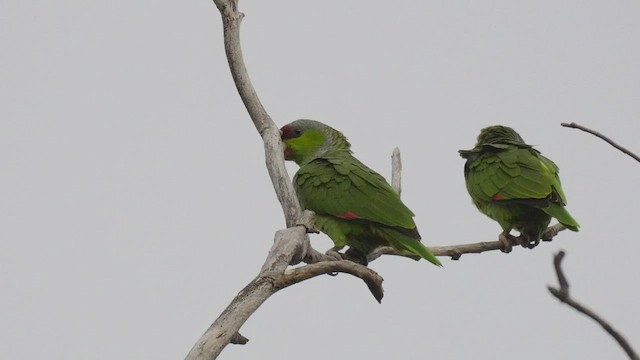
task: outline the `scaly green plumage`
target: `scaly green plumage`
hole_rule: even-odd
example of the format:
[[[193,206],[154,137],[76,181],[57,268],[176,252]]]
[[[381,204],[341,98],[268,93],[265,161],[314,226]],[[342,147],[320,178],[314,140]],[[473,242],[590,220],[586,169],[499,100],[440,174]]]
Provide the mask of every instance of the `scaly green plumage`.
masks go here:
[[[535,246],[549,224],[552,217],[572,231],[578,231],[579,225],[565,209],[566,201],[561,185],[556,164],[529,145],[511,128],[497,125],[482,129],[473,150],[459,150],[460,155],[467,160],[464,170],[467,189],[476,207],[484,214],[497,221],[506,233],[513,229],[518,230],[531,246]]]
[[[332,239],[338,249],[348,245],[351,251],[363,258],[374,249],[381,246],[391,246],[399,250],[407,250],[437,265],[442,265],[420,241],[420,237],[413,219],[414,214],[407,208],[384,178],[352,156],[349,142],[340,132],[322,123],[311,120],[298,120],[284,126],[281,130],[286,160],[294,160],[300,167],[293,180],[301,205],[316,213],[315,226]]]

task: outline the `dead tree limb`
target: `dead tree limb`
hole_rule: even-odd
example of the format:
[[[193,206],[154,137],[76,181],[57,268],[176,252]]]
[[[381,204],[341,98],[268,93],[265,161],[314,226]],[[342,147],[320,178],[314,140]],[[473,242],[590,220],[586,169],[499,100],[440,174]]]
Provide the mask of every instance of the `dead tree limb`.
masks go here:
[[[608,137],[594,130],[585,127],[574,122],[570,123],[561,123],[561,126],[565,127],[578,129],[591,134],[605,141],[617,149],[633,158],[640,163],[640,157],[634,153],[627,149],[619,145]]]
[[[393,188],[398,194],[400,197],[401,193],[401,179],[402,167],[401,156],[399,148],[395,147],[392,153],[392,173],[391,184]]]
[[[270,117],[262,105],[249,77],[243,58],[240,42],[240,23],[245,15],[237,10],[238,0],[213,0],[222,15],[225,51],[232,76],[238,92],[256,128],[263,140],[264,144],[266,165],[278,199],[281,204],[284,213],[287,227],[299,225],[298,219],[302,216],[302,211],[293,188],[287,171],[284,165],[284,155],[281,148],[280,133],[279,129]]]
[[[378,302],[382,302],[383,292],[382,286],[383,278],[374,271],[366,267],[349,260],[340,260],[338,261],[325,261],[287,270],[284,275],[279,280],[276,284],[279,289],[281,289],[300,282],[320,275],[329,274],[333,275],[338,272],[351,274],[362,279],[367,285],[372,294]]]
[[[310,217],[304,215],[285,167],[279,129],[267,113],[260,101],[248,75],[241,51],[239,30],[241,21],[244,16],[237,8],[238,0],[213,0],[222,17],[225,51],[233,79],[239,94],[252,120],[264,143],[266,166],[277,196],[283,210],[287,229],[276,231],[274,244],[260,272],[231,302],[196,343],[186,357],[187,360],[205,360],[215,359],[228,343],[243,344],[249,341],[237,331],[265,300],[279,290],[289,285],[310,278],[320,267],[326,273],[345,272],[361,278],[368,286],[375,298],[379,301],[382,297],[381,277],[372,270],[355,263],[347,265],[340,261],[322,255],[310,247],[306,229],[313,229],[313,225],[309,221]],[[297,264],[303,261],[310,263],[329,260],[334,260],[321,266],[308,265],[295,270],[294,275],[284,273],[288,266]]]
[[[249,317],[272,295],[281,289],[322,274],[347,273],[362,279],[379,302],[383,295],[382,278],[374,271],[362,265],[328,256],[311,248],[306,232],[314,230],[312,218],[307,211],[303,213],[285,167],[279,130],[262,105],[252,84],[245,66],[240,45],[239,28],[244,15],[238,11],[238,0],[213,0],[221,14],[224,34],[224,46],[230,69],[236,87],[253,123],[264,142],[265,158],[266,166],[275,191],[283,210],[287,229],[276,231],[274,243],[257,277],[242,289],[190,350],[185,360],[214,360],[228,344],[245,344],[249,340],[240,334],[239,330]],[[463,245],[458,249],[453,249],[441,250],[442,254],[454,257],[466,252],[479,252],[475,246]],[[400,194],[400,165],[399,152],[395,151],[394,156],[395,162],[392,182]],[[289,266],[298,264],[303,261],[309,265],[287,270]],[[379,256],[385,252],[379,252]]]
[[[463,254],[477,254],[489,251],[502,250],[502,243],[499,241],[482,242],[444,246],[428,246],[429,250],[436,256],[444,256],[449,257],[453,260],[459,260]],[[371,262],[383,255],[394,255],[407,257],[418,261],[421,258],[416,255],[407,251],[399,251],[391,247],[384,246],[376,249],[367,255],[367,260]],[[566,227],[558,223],[547,228],[542,237],[543,241],[550,241],[561,231],[566,230]],[[519,245],[514,243],[513,245]]]
[[[613,337],[624,350],[631,360],[640,360],[640,359],[626,339],[607,322],[601,317],[572,298],[569,293],[569,285],[565,275],[561,267],[561,263],[565,255],[565,251],[559,251],[554,257],[554,265],[560,287],[556,288],[548,286],[548,290],[559,300],[575,309],[577,311],[591,318],[603,327],[605,331]]]

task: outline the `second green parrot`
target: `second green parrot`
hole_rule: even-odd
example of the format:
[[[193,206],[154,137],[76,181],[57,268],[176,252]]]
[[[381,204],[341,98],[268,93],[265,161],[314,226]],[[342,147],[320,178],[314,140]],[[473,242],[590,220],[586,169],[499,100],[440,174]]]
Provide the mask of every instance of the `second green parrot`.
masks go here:
[[[440,261],[420,241],[420,236],[413,218],[414,214],[404,205],[399,196],[381,175],[370,169],[352,155],[349,142],[342,133],[320,122],[302,119],[283,126],[281,130],[285,159],[295,161],[300,167],[293,180],[301,204],[304,208],[315,212],[315,226],[330,237],[334,241],[336,251],[349,245],[348,257],[366,265],[366,255],[380,246],[391,246],[398,250],[407,250],[441,267]]]
[[[474,148],[470,150],[459,150],[460,155],[467,160],[464,169],[466,186],[474,204],[481,212],[498,222],[503,230],[500,238],[504,245],[504,251],[510,251],[510,245],[508,241],[510,230],[514,229],[520,232],[523,245],[532,248],[538,244],[549,224],[552,217],[556,219],[567,228],[573,231],[578,231],[579,225],[565,208],[566,200],[560,181],[556,164],[525,143],[521,136],[510,127],[495,125],[481,130]]]

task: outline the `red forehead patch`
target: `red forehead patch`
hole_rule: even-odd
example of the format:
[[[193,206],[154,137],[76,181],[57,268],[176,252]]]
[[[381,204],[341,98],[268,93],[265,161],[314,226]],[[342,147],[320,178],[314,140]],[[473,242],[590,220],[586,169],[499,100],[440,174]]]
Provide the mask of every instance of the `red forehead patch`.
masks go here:
[[[298,137],[301,135],[301,131],[298,129],[294,127],[289,124],[284,126],[280,129],[281,133],[281,138],[284,139],[288,139]]]

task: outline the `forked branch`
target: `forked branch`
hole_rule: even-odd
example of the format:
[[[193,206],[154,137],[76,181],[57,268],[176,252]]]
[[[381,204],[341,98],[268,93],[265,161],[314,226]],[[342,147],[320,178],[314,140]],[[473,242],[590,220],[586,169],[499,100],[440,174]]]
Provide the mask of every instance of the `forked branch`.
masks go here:
[[[275,191],[284,213],[287,229],[277,231],[273,245],[258,276],[245,286],[196,343],[187,356],[187,360],[208,360],[215,359],[228,343],[243,344],[249,340],[238,333],[239,329],[266,299],[281,289],[322,274],[347,273],[360,278],[365,282],[376,299],[380,301],[383,295],[382,278],[372,270],[360,264],[334,258],[318,252],[311,247],[306,231],[314,228],[303,213],[285,167],[279,130],[262,105],[248,75],[241,52],[239,29],[244,15],[237,10],[238,0],[213,0],[221,14],[224,32],[224,47],[233,79],[239,94],[252,120],[264,143],[266,166]],[[499,242],[433,248],[435,255],[445,255],[457,259],[462,253],[479,252],[499,249]],[[394,151],[394,167],[392,184],[400,194],[400,167],[399,151]],[[296,265],[302,261],[309,265],[287,270],[290,265]],[[388,252],[380,251],[376,257]]]
[[[552,295],[562,302],[570,306],[579,312],[591,318],[603,327],[605,331],[613,337],[624,350],[631,360],[640,360],[640,359],[626,339],[607,322],[601,317],[572,298],[569,293],[569,285],[561,266],[565,253],[564,251],[559,251],[554,257],[554,265],[560,287],[556,288],[548,286],[548,289]]]
[[[296,269],[294,275],[284,273],[288,266],[297,264],[303,260],[310,262],[328,260],[310,247],[306,229],[312,229],[311,225],[303,223],[306,221],[284,164],[284,156],[282,150],[279,129],[269,116],[260,101],[248,75],[241,51],[239,29],[244,15],[237,10],[238,0],[213,0],[221,14],[223,23],[225,51],[233,79],[239,94],[252,120],[264,143],[266,166],[278,199],[283,209],[287,229],[276,232],[274,244],[258,276],[247,285],[232,301],[196,343],[186,357],[187,360],[202,359],[215,359],[228,343],[243,344],[249,341],[237,331],[265,300],[279,290],[289,285],[315,276],[319,267],[310,265]],[[332,261],[321,268],[329,272],[347,272],[364,280],[378,301],[382,298],[381,278],[373,271],[361,265]]]

